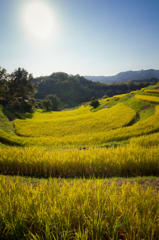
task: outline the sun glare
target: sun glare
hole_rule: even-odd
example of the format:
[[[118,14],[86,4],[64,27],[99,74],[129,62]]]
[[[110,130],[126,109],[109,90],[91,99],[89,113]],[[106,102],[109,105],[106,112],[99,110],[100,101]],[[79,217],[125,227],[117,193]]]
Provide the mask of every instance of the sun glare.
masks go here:
[[[48,6],[42,3],[34,2],[35,3],[31,3],[27,6],[25,10],[24,17],[25,23],[29,31],[35,36],[39,38],[48,38],[52,32],[53,30],[53,15],[51,11]]]

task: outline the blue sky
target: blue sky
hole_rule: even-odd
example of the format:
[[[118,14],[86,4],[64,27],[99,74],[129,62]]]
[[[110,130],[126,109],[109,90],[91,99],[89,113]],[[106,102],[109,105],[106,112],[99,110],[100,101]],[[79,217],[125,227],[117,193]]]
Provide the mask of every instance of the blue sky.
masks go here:
[[[35,77],[43,75],[50,75],[51,73],[61,71],[69,74],[92,75],[96,76],[100,75],[111,76],[123,71],[147,69],[159,69],[159,0],[0,0],[0,66],[6,69],[9,74],[19,67],[24,68]],[[24,18],[27,7],[34,3],[39,3],[43,6],[48,9],[52,17],[52,28],[49,36],[44,38],[40,38],[32,33],[26,24]],[[45,12],[43,18],[46,19]],[[50,24],[46,22],[46,27]],[[35,17],[37,12],[35,8]]]

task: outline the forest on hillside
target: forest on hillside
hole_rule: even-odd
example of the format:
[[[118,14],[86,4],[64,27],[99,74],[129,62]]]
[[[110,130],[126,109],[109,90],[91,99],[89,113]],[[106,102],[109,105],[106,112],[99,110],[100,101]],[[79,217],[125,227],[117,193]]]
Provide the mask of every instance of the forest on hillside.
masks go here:
[[[74,107],[84,102],[90,101],[91,97],[95,97],[96,99],[104,97],[112,97],[113,95],[131,92],[132,91],[146,87],[152,83],[153,84],[158,82],[158,78],[152,78],[139,80],[135,80],[124,82],[115,83],[107,84],[98,82],[94,82],[83,77],[79,75],[69,75],[66,73],[60,72],[51,74],[50,76],[43,76],[38,78],[34,78],[33,81],[36,91],[35,95],[35,99],[44,99],[48,95],[52,94],[56,94],[60,100],[63,106],[66,104],[70,106],[70,107]]]
[[[19,68],[9,75],[4,68],[0,68],[0,103],[4,105],[11,101],[19,100],[25,103],[25,108],[29,111],[34,103],[37,108],[44,108],[56,111],[65,108],[75,107],[85,102],[90,101],[92,97],[98,99],[109,97],[120,94],[127,93],[146,87],[151,84],[154,84],[158,82],[158,79],[154,77],[147,79],[143,79],[133,80],[125,82],[113,83],[109,84],[98,82],[94,82],[83,77],[78,74],[76,75],[70,75],[66,73],[60,72],[53,73],[49,76],[43,76],[35,78],[24,69]]]

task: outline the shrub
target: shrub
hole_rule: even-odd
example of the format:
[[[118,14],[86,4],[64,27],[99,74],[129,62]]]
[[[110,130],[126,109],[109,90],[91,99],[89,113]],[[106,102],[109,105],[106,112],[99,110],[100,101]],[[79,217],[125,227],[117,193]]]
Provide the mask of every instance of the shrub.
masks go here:
[[[13,120],[16,119],[16,116],[12,113],[9,111],[4,107],[3,110],[3,112],[5,115],[9,120]]]
[[[21,119],[26,119],[24,118],[26,117],[21,114],[17,112],[15,112],[14,115]]]
[[[90,104],[90,106],[94,107],[95,108],[99,106],[99,101],[97,100],[92,100]]]
[[[31,113],[27,112],[26,111],[25,116],[28,118],[32,118],[33,116]]]
[[[92,96],[91,101],[95,100],[95,97],[93,97]]]
[[[20,105],[21,108],[24,109],[24,112],[27,112],[25,111],[30,112],[32,109],[32,105],[30,103],[26,102],[22,102]]]
[[[68,104],[66,104],[61,108],[65,109],[66,108],[70,108],[70,105]]]

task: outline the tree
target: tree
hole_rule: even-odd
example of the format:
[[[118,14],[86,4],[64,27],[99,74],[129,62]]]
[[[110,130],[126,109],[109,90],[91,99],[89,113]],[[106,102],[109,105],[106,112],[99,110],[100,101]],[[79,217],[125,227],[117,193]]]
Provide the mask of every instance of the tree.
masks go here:
[[[6,70],[6,69],[0,67],[0,81],[3,80],[7,80],[7,75],[8,77]]]
[[[11,98],[16,98],[21,97],[22,99],[23,100],[27,98],[32,94],[34,93],[34,87],[32,83],[33,78],[32,74],[30,74],[24,69],[18,68],[18,70],[16,70],[10,75],[10,79],[8,83],[9,90],[9,94]]]
[[[7,98],[8,90],[8,83],[7,85],[8,73],[7,75],[6,69],[3,68],[3,70],[0,66],[0,100],[5,100]]]
[[[46,98],[47,99],[51,100],[52,104],[52,110],[55,111],[59,110],[61,105],[60,98],[58,98],[56,94],[49,94],[51,95],[47,95]]]
[[[50,111],[52,106],[52,103],[50,99],[45,99],[41,102],[43,103],[43,107],[47,110],[45,111]]]
[[[35,98],[31,97],[33,98],[29,98],[28,103],[32,105],[33,107],[36,102]]]
[[[133,91],[134,89],[134,85],[133,81],[129,81],[128,83],[128,87],[129,91]]]

